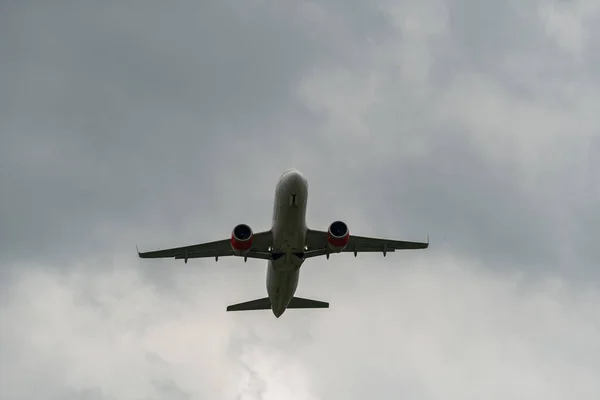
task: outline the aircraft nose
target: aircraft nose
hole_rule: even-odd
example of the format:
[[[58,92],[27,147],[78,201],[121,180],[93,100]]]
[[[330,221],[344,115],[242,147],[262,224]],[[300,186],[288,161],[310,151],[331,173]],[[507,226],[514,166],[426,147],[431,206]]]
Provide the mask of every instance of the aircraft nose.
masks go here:
[[[303,182],[303,178],[301,174],[300,173],[296,171],[293,171],[288,174],[287,179],[289,179],[293,184],[297,184]]]
[[[285,174],[285,178],[288,183],[294,187],[302,187],[306,186],[306,181],[304,177],[299,171],[295,170],[290,170]]]

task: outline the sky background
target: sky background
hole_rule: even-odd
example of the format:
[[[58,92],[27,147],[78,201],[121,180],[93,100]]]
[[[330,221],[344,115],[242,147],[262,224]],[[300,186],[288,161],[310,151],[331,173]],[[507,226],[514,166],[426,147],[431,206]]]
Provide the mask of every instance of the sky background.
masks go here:
[[[600,249],[598,242],[600,187],[600,91],[600,3],[595,0],[513,0],[283,1],[29,1],[0,3],[0,400],[231,399],[241,400],[400,399],[600,399]],[[309,181],[308,224],[322,230],[337,218],[346,221],[354,234],[412,240],[432,239],[429,250],[388,254],[340,255],[304,264],[297,295],[331,302],[330,310],[288,311],[278,320],[270,313],[225,313],[226,305],[265,296],[265,262],[256,260],[139,260],[135,252],[227,238],[236,223],[248,223],[256,232],[270,227],[275,182],[291,166],[302,171]]]

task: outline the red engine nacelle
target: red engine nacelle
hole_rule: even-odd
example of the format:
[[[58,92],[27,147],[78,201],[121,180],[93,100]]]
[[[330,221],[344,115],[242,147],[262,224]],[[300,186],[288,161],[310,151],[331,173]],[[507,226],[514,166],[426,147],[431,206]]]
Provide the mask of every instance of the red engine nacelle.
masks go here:
[[[244,224],[239,224],[233,229],[231,237],[231,246],[233,251],[235,255],[243,255],[252,247],[253,235],[253,231],[248,225]]]
[[[333,252],[341,252],[347,245],[349,241],[350,235],[349,230],[347,226],[344,222],[340,221],[335,221],[329,226],[327,234],[328,248]]]

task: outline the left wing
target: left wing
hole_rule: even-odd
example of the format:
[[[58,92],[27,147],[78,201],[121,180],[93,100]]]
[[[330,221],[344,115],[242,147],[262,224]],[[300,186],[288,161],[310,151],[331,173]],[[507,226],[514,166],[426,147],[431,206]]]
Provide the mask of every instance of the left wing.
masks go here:
[[[231,245],[230,238],[216,241],[174,248],[137,253],[140,258],[165,258],[184,259],[186,263],[188,259],[214,257],[217,261],[219,257],[230,256],[234,255]],[[248,252],[244,254],[244,257],[262,259],[273,259],[269,249],[272,244],[272,235],[271,231],[253,233],[253,241],[252,246]]]
[[[352,252],[356,254],[360,252],[381,252],[385,256],[387,252],[392,252],[399,250],[426,249],[429,245],[429,239],[425,242],[402,241],[369,237],[350,235],[348,243],[342,252]],[[308,229],[306,239],[308,249],[304,254],[304,258],[326,255],[330,253],[327,243],[327,232]]]

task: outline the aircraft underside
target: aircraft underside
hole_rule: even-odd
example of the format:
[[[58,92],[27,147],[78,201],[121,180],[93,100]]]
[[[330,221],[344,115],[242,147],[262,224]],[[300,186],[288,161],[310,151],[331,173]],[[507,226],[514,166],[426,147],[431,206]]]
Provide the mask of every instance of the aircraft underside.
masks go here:
[[[175,248],[138,253],[140,258],[167,258],[182,259],[186,262],[192,258],[214,258],[216,262],[221,257],[234,256],[243,258],[245,262],[249,258],[266,260],[268,265],[266,281],[267,297],[227,306],[227,311],[271,310],[278,319],[288,309],[302,309],[329,308],[329,303],[295,296],[298,285],[301,266],[310,258],[324,256],[329,258],[331,254],[352,252],[355,257],[361,252],[378,252],[384,255],[397,250],[418,249],[428,248],[430,242],[413,242],[357,236],[350,234],[347,224],[342,221],[336,221],[330,224],[327,231],[309,229],[306,225],[306,207],[308,195],[308,182],[298,171],[292,169],[284,173],[277,182],[274,203],[272,226],[269,230],[255,233],[247,224],[239,224],[233,230],[230,238],[216,241]]]

